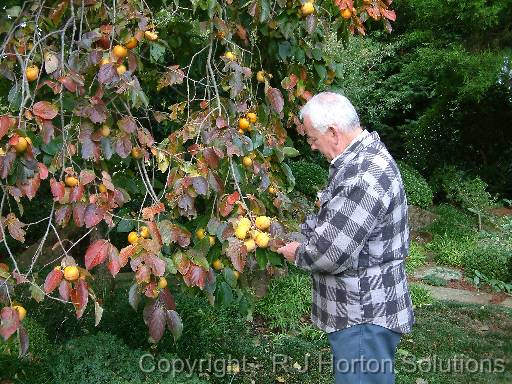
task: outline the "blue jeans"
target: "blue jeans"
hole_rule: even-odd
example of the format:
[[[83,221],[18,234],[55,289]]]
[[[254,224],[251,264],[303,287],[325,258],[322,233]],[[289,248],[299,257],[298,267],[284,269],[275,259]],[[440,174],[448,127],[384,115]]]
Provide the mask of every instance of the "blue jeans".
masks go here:
[[[336,332],[328,333],[328,338],[332,348],[334,360],[335,384],[395,384],[394,364],[395,352],[400,339],[401,334],[380,326],[372,324],[359,324]]]

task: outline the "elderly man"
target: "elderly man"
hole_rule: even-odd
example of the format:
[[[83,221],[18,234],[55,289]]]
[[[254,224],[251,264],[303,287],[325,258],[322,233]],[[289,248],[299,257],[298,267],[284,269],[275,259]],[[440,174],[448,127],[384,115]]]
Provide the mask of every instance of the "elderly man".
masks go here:
[[[330,162],[328,186],[319,194],[320,208],[316,215],[309,216],[301,226],[304,242],[290,242],[278,250],[289,261],[312,274],[313,289],[312,322],[327,333],[333,352],[336,383],[386,384],[395,382],[393,366],[395,353],[401,334],[410,332],[415,321],[404,268],[404,260],[408,253],[409,241],[406,198],[400,174],[396,164],[376,132],[371,133],[361,128],[357,113],[348,99],[336,93],[324,92],[311,98],[300,112],[309,144],[313,150],[319,150]]]

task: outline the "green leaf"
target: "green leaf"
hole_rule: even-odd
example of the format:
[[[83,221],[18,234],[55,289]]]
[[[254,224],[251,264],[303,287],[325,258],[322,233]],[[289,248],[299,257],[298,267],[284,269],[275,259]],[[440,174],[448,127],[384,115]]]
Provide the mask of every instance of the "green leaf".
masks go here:
[[[325,78],[327,74],[327,70],[324,65],[318,64],[314,64],[314,67],[316,71],[320,77],[321,80],[325,79]]]
[[[228,267],[227,267],[223,269],[224,278],[229,285],[234,288],[236,287],[237,283],[237,279],[232,269]]]
[[[270,251],[268,251],[267,254],[268,261],[274,266],[282,266],[282,258],[277,253]]]
[[[209,264],[205,256],[204,255],[195,253],[191,255],[191,251],[189,254],[189,256],[190,258],[193,263],[201,267],[206,270],[209,270]],[[206,240],[206,242],[208,242],[208,238],[206,237],[202,240]]]
[[[121,219],[117,225],[116,230],[118,232],[122,233],[129,232],[133,229],[135,228],[135,223],[133,220],[124,218],[122,219]]]
[[[295,178],[290,167],[285,163],[281,163],[281,167],[287,179],[289,186],[287,190],[287,192],[291,192],[293,189],[295,185]]]
[[[233,295],[231,287],[225,282],[221,282],[218,287],[217,291],[216,292],[216,301],[221,305],[226,307],[230,305],[233,301]]]
[[[313,57],[316,61],[318,61],[322,60],[323,54],[321,50],[317,48],[314,48],[311,53]]]
[[[279,54],[282,60],[286,60],[287,57],[290,56],[291,52],[292,52],[291,45],[288,41],[285,41],[278,44]]]
[[[44,300],[45,296],[45,292],[39,286],[35,284],[32,284],[29,289],[31,296],[35,301],[39,303]]]
[[[300,153],[297,149],[296,149],[292,147],[284,147],[282,150],[284,155],[290,157],[295,157],[301,154]]]
[[[157,43],[151,42],[150,45],[150,58],[152,62],[156,63],[162,60],[164,55],[165,55],[166,48],[164,46]]]
[[[256,260],[260,269],[265,269],[267,264],[268,258],[267,260],[266,252],[264,249],[258,248],[256,250],[256,255],[255,253]]]
[[[268,0],[261,0],[260,2],[261,8],[260,19],[260,23],[264,23],[268,21],[270,18],[270,14],[271,10],[270,8],[270,4]]]

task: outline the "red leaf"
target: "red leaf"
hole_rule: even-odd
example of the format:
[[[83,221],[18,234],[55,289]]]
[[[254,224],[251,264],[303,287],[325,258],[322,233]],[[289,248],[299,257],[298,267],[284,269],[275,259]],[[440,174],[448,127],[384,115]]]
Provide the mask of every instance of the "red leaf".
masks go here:
[[[220,160],[223,156],[223,154],[217,149],[212,147],[210,148],[205,148],[203,151],[203,155],[207,163],[210,168],[214,169],[218,168]]]
[[[121,269],[121,265],[120,261],[119,252],[115,246],[111,245],[110,246],[108,256],[109,256],[109,260],[107,266],[113,277],[115,278],[115,277]]]
[[[128,258],[134,255],[137,251],[137,247],[134,245],[130,245],[120,250],[119,254],[120,264],[121,267],[123,267],[127,264],[128,260]]]
[[[0,177],[4,179],[8,176],[10,172],[15,159],[16,159],[16,152],[11,150],[4,155],[5,156],[0,156]]]
[[[45,85],[52,89],[52,90],[55,95],[60,93],[62,89],[62,86],[58,83],[53,81],[47,80],[45,80],[39,84],[37,88],[38,89],[39,89]]]
[[[137,124],[135,120],[131,117],[130,116],[126,116],[119,120],[118,120],[117,124],[119,128],[127,133],[133,133],[135,132],[137,128]]]
[[[156,203],[158,204],[148,207],[144,208],[142,211],[142,217],[146,220],[154,220],[155,215],[165,211],[165,207],[163,203]]]
[[[85,204],[81,203],[79,203],[74,205],[73,210],[73,218],[75,223],[77,227],[81,227],[84,226],[85,222],[85,208],[86,210]]]
[[[237,191],[234,192],[228,196],[227,200],[228,204],[233,204],[239,200],[240,196],[239,192]]]
[[[45,120],[50,120],[56,117],[58,113],[58,109],[57,106],[56,106],[51,103],[47,101],[41,101],[36,103],[35,103],[32,109],[33,114]]]
[[[229,244],[226,250],[226,254],[230,259],[235,269],[239,272],[243,272],[247,259],[247,249],[241,241],[236,239],[229,239]]]
[[[177,243],[182,247],[186,247],[190,244],[191,234],[189,231],[177,225],[172,223],[168,220],[163,220],[158,223],[158,225],[163,243],[168,245],[171,243]]]
[[[381,8],[380,11],[383,16],[388,19],[392,21],[396,21],[396,12],[393,10],[387,10],[383,8]]]
[[[85,265],[86,269],[90,270],[97,265],[103,263],[107,257],[109,253],[111,245],[108,240],[102,239],[97,240],[90,245],[87,250],[84,257],[85,259]]]
[[[72,211],[70,206],[68,205],[64,205],[60,207],[55,211],[55,220],[57,224],[61,226],[65,226],[68,223],[71,216]]]
[[[225,195],[220,201],[218,206],[219,212],[223,217],[227,217],[230,214],[234,207],[234,205],[228,203],[228,199]]]
[[[159,230],[157,224],[153,221],[151,221],[146,223],[148,227],[149,231],[151,235],[151,238],[155,239],[159,244],[161,246],[163,245],[162,238]]]
[[[125,134],[124,134],[119,137],[118,137],[114,140],[115,148],[116,153],[122,158],[125,158],[129,156],[132,148],[132,144],[129,135]]]
[[[144,315],[143,313],[144,320],[149,329],[149,333],[154,342],[158,342],[162,337],[165,330],[166,321],[165,310],[155,302],[148,304],[144,309]]]
[[[176,311],[172,310],[167,310],[166,313],[166,320],[168,329],[170,330],[173,335],[175,341],[179,339],[181,337],[183,330],[183,326],[182,321],[180,317]]]
[[[141,264],[135,269],[136,271],[135,278],[138,283],[149,283],[151,275],[149,267],[145,265]],[[132,269],[133,271],[133,267],[132,265]]]
[[[15,333],[18,328],[20,324],[19,317],[17,310],[11,307],[3,307],[0,312],[0,334],[3,338],[5,342],[11,335]]]
[[[0,117],[0,138],[1,140],[14,125],[15,125],[16,121],[15,119],[9,116],[5,115],[1,116]]]
[[[52,292],[55,288],[57,288],[62,280],[63,276],[63,272],[59,269],[53,269],[47,276],[45,280],[44,286],[44,290],[47,294]]]
[[[63,300],[68,301],[70,297],[71,291],[72,290],[71,283],[65,280],[62,280],[59,285],[59,292],[60,296]]]
[[[86,207],[84,216],[84,220],[86,227],[86,228],[90,228],[98,224],[104,218],[105,212],[106,212],[104,208],[101,208],[96,205],[91,203]]]
[[[283,89],[289,90],[294,88],[297,84],[298,82],[298,78],[295,74],[291,74],[290,76],[284,78],[281,82]]]
[[[75,83],[71,77],[67,76],[66,77],[62,77],[58,79],[61,84],[69,91],[73,93],[76,92],[77,88],[77,83]]]
[[[64,197],[65,191],[65,187],[63,182],[62,181],[58,182],[55,178],[51,178],[50,181],[50,186],[52,194],[54,198],[54,201],[58,201],[62,199]]]
[[[95,171],[83,169],[80,173],[80,180],[81,184],[86,185],[95,180],[96,176],[94,172]]]
[[[140,145],[150,147],[154,144],[154,139],[150,132],[145,128],[138,128],[137,131],[137,135]]]
[[[165,288],[160,292],[159,299],[167,310],[172,310],[176,309],[176,306],[175,301],[173,296],[170,292],[168,288]]]
[[[114,68],[113,64],[109,63],[101,66],[98,75],[98,81],[103,84],[109,83],[111,82],[117,77],[117,73],[115,68]]]
[[[208,271],[206,271],[201,267],[194,264],[191,264],[187,272],[183,277],[184,281],[187,286],[198,286],[202,290],[205,286],[208,274]]]
[[[48,169],[45,164],[41,163],[39,163],[37,164],[39,171],[39,177],[41,180],[45,180],[48,176]]]
[[[282,94],[280,90],[276,88],[270,87],[267,91],[267,96],[270,102],[273,109],[279,114],[281,114],[284,106],[284,99]]]
[[[42,120],[41,133],[43,139],[43,143],[48,144],[54,137],[55,126],[53,124],[51,120]]]
[[[26,224],[22,223],[15,215],[14,213],[10,213],[6,216],[5,220],[2,224],[7,226],[8,231],[11,236],[12,237],[17,240],[23,243],[24,243],[25,239],[25,232],[23,228]]]
[[[166,265],[165,261],[156,256],[152,254],[146,254],[144,257],[144,261],[145,265],[149,267],[152,271],[155,276],[161,276],[165,273],[165,269]]]
[[[71,190],[69,198],[70,202],[76,202],[80,201],[83,195],[84,189],[84,185],[80,184],[71,189]]]
[[[83,314],[85,310],[88,300],[88,289],[87,284],[84,279],[79,279],[76,285],[76,289],[72,290],[70,296],[73,303],[76,309],[76,315],[79,319]]]
[[[224,186],[221,179],[220,178],[215,172],[209,170],[208,175],[208,182],[210,186],[213,190],[219,194],[222,194],[224,191]]]

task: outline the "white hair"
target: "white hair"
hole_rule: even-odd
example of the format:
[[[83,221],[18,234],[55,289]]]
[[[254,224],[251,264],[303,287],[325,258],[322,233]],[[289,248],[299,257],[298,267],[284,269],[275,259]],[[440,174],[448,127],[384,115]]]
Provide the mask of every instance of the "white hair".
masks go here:
[[[353,131],[360,127],[360,123],[358,115],[354,107],[346,97],[334,92],[322,92],[311,98],[301,109],[299,113],[300,119],[303,119],[306,115],[310,118],[313,128],[322,133],[324,133],[330,125],[345,133]]]

